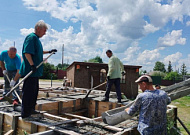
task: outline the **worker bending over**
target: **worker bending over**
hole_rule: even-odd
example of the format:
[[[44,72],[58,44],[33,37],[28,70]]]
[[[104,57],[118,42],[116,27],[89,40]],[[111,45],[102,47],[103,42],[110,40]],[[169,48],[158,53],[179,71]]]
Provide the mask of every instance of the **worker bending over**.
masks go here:
[[[17,84],[19,80],[20,75],[19,74],[20,67],[21,65],[21,61],[20,57],[17,53],[17,49],[14,47],[10,47],[9,50],[6,50],[1,53],[0,58],[0,64],[3,71],[5,83],[4,81],[4,89],[3,96],[4,96],[10,91],[11,87],[15,86],[15,84]],[[15,93],[13,92],[12,91],[13,99],[13,104],[18,104],[18,99]],[[20,91],[19,93],[19,91],[19,86],[16,88],[15,89],[19,96]],[[11,82],[8,81],[12,80],[11,81]],[[4,97],[0,98],[3,99],[3,98]]]
[[[165,91],[156,89],[154,89],[152,83],[152,79],[151,77],[147,75],[144,75],[140,77],[134,82],[138,83],[139,86],[143,93],[140,93],[137,97],[134,103],[131,107],[126,109],[126,110],[123,112],[128,114],[131,116],[135,114],[135,113],[139,111],[139,116],[138,131],[139,131],[141,135],[166,135],[167,133],[167,119],[166,114],[167,108],[167,104],[171,103],[171,99],[168,96]]]

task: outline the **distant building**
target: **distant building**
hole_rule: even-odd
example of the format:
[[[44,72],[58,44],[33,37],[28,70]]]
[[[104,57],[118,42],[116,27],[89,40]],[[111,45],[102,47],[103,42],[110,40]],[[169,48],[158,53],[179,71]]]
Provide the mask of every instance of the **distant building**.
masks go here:
[[[78,62],[73,62],[67,69],[67,77],[69,82],[71,79],[72,85],[72,87],[85,88],[91,89],[91,80],[93,77],[93,87],[94,87],[104,82],[105,82],[107,73],[108,71],[108,65],[106,64],[96,63]],[[124,69],[126,73],[126,74],[121,80],[121,92],[124,93],[127,98],[136,98],[136,97],[138,93],[138,86],[136,82],[135,84],[135,80],[139,77],[139,68],[143,67],[142,66],[124,65]],[[104,90],[106,89],[106,85],[96,88],[100,90]],[[113,85],[112,90],[113,91],[115,91],[115,87]]]

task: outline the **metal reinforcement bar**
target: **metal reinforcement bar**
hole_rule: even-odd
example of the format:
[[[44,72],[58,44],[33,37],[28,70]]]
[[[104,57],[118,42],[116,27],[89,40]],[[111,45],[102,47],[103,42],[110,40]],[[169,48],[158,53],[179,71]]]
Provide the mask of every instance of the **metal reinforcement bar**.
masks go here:
[[[189,131],[184,124],[179,118],[178,116],[177,119],[186,131],[188,134],[189,135],[190,135],[190,132]]]

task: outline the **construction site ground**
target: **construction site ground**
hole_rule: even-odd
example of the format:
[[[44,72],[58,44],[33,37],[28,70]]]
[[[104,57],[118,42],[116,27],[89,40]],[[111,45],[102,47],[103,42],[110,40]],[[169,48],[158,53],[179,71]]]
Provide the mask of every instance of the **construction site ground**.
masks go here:
[[[178,116],[184,123],[189,130],[190,128],[190,114],[189,116],[190,108],[190,96],[187,96],[183,97],[179,99],[172,101],[172,103],[170,104],[177,106],[178,108]],[[63,87],[63,81],[61,80],[56,80],[50,81],[52,80],[46,80],[40,79],[40,88],[46,88],[50,87],[49,88],[53,87],[54,88]],[[183,133],[181,134],[188,135],[179,123],[178,122],[178,127],[179,127],[181,132]],[[3,84],[4,82],[4,80],[1,76],[0,78],[0,84]]]

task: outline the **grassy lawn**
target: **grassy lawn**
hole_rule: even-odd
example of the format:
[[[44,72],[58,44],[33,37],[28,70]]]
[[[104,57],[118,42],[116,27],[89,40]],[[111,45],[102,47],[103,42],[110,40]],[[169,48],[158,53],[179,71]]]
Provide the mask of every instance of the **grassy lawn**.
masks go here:
[[[184,123],[188,130],[190,130],[190,96],[185,96],[187,97],[182,97],[182,98],[172,101],[172,103],[170,104],[177,106],[178,108],[178,116],[182,121]],[[187,135],[188,135],[186,131],[184,129],[178,121],[178,126],[180,130],[182,133],[182,134]]]

